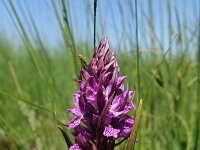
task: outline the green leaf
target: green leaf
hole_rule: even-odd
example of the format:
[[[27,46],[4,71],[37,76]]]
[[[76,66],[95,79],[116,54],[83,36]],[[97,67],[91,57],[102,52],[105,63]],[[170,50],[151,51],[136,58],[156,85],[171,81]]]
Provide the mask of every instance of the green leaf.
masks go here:
[[[136,112],[136,116],[133,128],[131,132],[131,134],[126,147],[126,150],[130,150],[134,149],[135,144],[136,140],[139,127],[139,125],[142,109],[142,99],[140,99],[137,111]]]
[[[72,143],[68,135],[67,134],[59,124],[58,127],[62,133],[65,139],[66,145],[67,143],[68,149],[72,144]]]

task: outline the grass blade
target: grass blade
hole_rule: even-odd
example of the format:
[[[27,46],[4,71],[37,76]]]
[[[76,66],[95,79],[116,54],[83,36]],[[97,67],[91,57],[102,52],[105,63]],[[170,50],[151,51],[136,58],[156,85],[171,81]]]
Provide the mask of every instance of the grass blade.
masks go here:
[[[198,43],[198,45],[197,50],[198,48],[197,55],[197,109],[200,107],[200,91],[199,93],[200,89],[200,29],[199,27]],[[195,144],[194,149],[197,150],[200,145],[200,138],[199,140],[200,136],[200,112],[198,109],[197,111],[196,120],[196,127]],[[199,26],[200,24],[200,15],[199,17]],[[200,7],[200,3],[199,1],[199,5]]]
[[[67,32],[66,32],[64,27],[59,16],[59,14],[54,0],[51,0],[52,5],[54,10],[54,12],[56,16],[56,18],[59,24],[60,28],[61,29],[65,44],[66,48],[69,49],[72,55],[74,64],[75,72],[76,74],[78,71],[78,66],[76,58],[76,54],[75,50],[72,46],[71,42],[72,36],[70,34],[70,30],[69,26],[68,21],[66,23],[67,17],[66,10],[65,6],[63,6],[64,18],[65,21],[67,26],[66,27]]]
[[[95,50],[96,38],[96,14],[97,4],[97,0],[94,0],[94,48]]]
[[[18,148],[16,147],[18,147],[16,142],[13,137],[13,134],[12,136],[6,131],[5,127],[7,124],[7,122],[2,118],[0,118],[0,129],[2,129],[4,131],[5,135],[10,143],[11,145],[9,146],[13,148],[11,149],[18,150]],[[1,149],[1,144],[0,147]]]
[[[147,91],[145,95],[145,99],[147,99],[148,96],[150,91],[153,84],[154,79],[155,79],[157,74],[158,74],[160,66],[162,65],[165,60],[165,58],[170,50],[174,41],[175,41],[177,37],[175,35],[175,37],[172,41],[169,47],[165,53],[163,54],[162,59],[158,65],[157,66],[156,70],[150,83],[148,89],[147,87]]]
[[[138,108],[136,112],[136,116],[133,128],[129,139],[126,147],[126,150],[130,150],[134,149],[135,144],[136,140],[139,127],[140,117],[141,119],[142,107],[142,98],[139,102]]]
[[[58,127],[63,135],[65,139],[66,145],[67,143],[68,149],[72,144],[72,143],[68,135],[59,124]]]
[[[12,0],[10,0],[8,1],[11,8],[15,17],[22,32],[22,34],[24,38],[26,45],[28,49],[28,51],[30,55],[34,65],[35,65],[36,68],[39,74],[42,79],[44,78],[43,75],[43,74],[39,66],[38,59],[36,59],[36,56],[35,51],[31,42],[28,36],[22,23],[13,4]]]
[[[139,48],[138,33],[138,22],[137,7],[137,0],[135,0],[135,13],[136,27],[136,44],[137,58],[137,73],[138,87],[138,100],[140,97],[140,58],[139,60],[140,57],[139,52]]]
[[[29,101],[25,100],[21,98],[15,97],[17,96],[12,96],[12,95],[4,91],[0,90],[0,94],[7,96],[17,101],[20,101],[32,106],[40,110],[42,110],[46,112],[54,114],[52,113],[54,112],[52,112],[49,110],[39,105],[33,103]]]
[[[76,58],[76,51],[75,47],[74,38],[72,34],[71,29],[69,23],[68,15],[66,5],[66,1],[64,0],[62,0],[62,10],[63,14],[62,12],[63,16],[64,24],[64,28],[65,32],[69,35],[70,38],[69,39],[72,45],[73,53],[74,51],[74,55]]]

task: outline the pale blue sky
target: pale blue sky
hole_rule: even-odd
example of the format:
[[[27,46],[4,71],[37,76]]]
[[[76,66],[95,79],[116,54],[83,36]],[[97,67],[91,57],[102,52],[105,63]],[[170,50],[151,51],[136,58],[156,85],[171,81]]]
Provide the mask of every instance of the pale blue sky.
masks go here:
[[[97,30],[98,36],[97,41],[104,36],[108,37],[113,48],[116,48],[120,45],[128,49],[133,50],[130,46],[130,42],[135,43],[135,28],[134,7],[134,1],[126,0],[98,0],[97,17]],[[48,47],[55,47],[63,41],[56,18],[51,4],[51,0],[13,0],[13,3],[24,25],[26,30],[32,38],[35,36],[32,25],[29,18],[29,13],[31,13],[38,29],[43,42]],[[67,6],[70,22],[76,42],[83,41],[93,43],[93,24],[92,20],[93,6],[93,0],[67,0]],[[173,31],[173,36],[178,32],[175,8],[177,8],[182,27],[184,23],[184,17],[187,21],[185,26],[188,26],[188,30],[192,30],[198,18],[199,4],[199,0],[171,0],[171,4]],[[168,48],[168,34],[169,36],[168,25],[167,0],[152,0],[152,7],[153,19],[156,35],[161,42]],[[8,0],[0,0],[0,35],[2,35],[14,44],[18,46],[21,41],[19,35],[10,17],[6,7],[11,11]],[[140,47],[148,47],[149,43],[149,32],[147,23],[145,16],[150,17],[149,11],[150,5],[149,0],[138,0],[139,35]],[[61,5],[59,0],[55,0],[61,16]]]

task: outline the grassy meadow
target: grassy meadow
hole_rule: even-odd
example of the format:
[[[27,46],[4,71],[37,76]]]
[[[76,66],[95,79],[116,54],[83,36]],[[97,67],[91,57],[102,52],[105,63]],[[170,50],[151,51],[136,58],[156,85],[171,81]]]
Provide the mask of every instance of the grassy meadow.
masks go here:
[[[125,82],[132,90],[136,85],[136,96],[134,100],[136,107],[139,99],[143,98],[143,107],[138,136],[139,143],[136,143],[135,149],[140,150],[146,150],[150,149],[155,150],[196,150],[200,149],[200,71],[200,59],[199,6],[199,2],[194,0],[185,0],[183,9],[180,9],[177,2],[172,0],[160,1],[151,0],[147,1],[137,0],[138,12],[138,20],[135,19],[135,1],[129,1],[129,0],[109,2],[99,0],[97,5],[96,28],[96,46],[101,38],[105,36],[109,38],[108,31],[110,27],[116,35],[117,45],[111,43],[111,49],[115,49],[115,54],[121,70],[121,75],[127,75]],[[72,98],[77,88],[77,84],[75,80],[81,65],[78,55],[81,54],[89,61],[92,55],[93,49],[93,1],[86,1],[87,5],[85,9],[87,16],[84,18],[89,24],[85,30],[90,31],[91,35],[84,40],[77,37],[77,33],[82,29],[76,23],[80,23],[78,14],[76,19],[71,13],[75,13],[71,5],[72,1],[59,0],[58,4],[55,0],[46,0],[52,11],[52,16],[57,22],[57,29],[60,33],[61,42],[55,41],[55,47],[49,48],[48,43],[45,43],[40,32],[34,17],[34,12],[30,11],[28,7],[24,7],[24,11],[29,13],[23,14],[22,9],[16,9],[16,2],[14,5],[12,0],[4,0],[0,3],[4,6],[12,19],[12,26],[17,29],[21,43],[17,47],[13,43],[15,39],[7,39],[5,34],[0,34],[0,150],[8,150],[15,149],[24,150],[28,149],[33,150],[56,150],[67,149],[64,138],[58,128],[58,124],[62,126],[70,135],[70,131],[63,125],[73,117],[67,112],[67,108],[74,106]],[[112,26],[105,19],[106,15],[104,13],[110,14],[113,23]],[[190,22],[190,16],[186,13],[190,11],[195,21]],[[186,10],[187,4],[191,4],[191,10]],[[139,33],[139,38],[137,42],[135,30]],[[159,6],[155,12],[155,2]],[[116,147],[119,150],[123,148],[123,145]],[[27,20],[22,19],[22,15],[26,16]],[[19,5],[23,5],[23,1],[19,1]],[[119,30],[117,24],[123,29]],[[117,17],[115,11],[119,12]],[[116,6],[112,8],[114,2]],[[136,28],[136,23],[140,25]],[[157,21],[153,20],[157,17]],[[137,52],[137,44],[139,48]],[[32,30],[29,30],[29,25]]]

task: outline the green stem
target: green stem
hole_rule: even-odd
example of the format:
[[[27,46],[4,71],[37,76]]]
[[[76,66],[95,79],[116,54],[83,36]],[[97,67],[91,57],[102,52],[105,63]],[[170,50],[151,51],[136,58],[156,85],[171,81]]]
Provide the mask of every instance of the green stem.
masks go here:
[[[94,0],[94,42],[93,40],[94,44],[94,48],[95,50],[96,37],[96,12],[97,4],[97,0]]]
[[[137,73],[138,87],[138,100],[140,97],[140,74],[139,59],[139,49],[138,34],[138,23],[137,8],[137,0],[135,0],[135,13],[136,17],[135,15],[136,23],[136,43],[137,57]]]
[[[200,135],[199,131],[200,133],[200,113],[199,109],[200,105],[200,91],[199,93],[200,89],[200,29],[199,27],[198,44],[197,59],[197,108],[196,123],[196,129],[195,133],[196,131],[195,143],[194,150],[197,150],[200,144],[199,141],[200,143],[199,137],[200,139],[199,135],[200,137],[199,133]],[[199,26],[200,24],[200,15],[199,16]],[[200,3],[199,1],[199,5],[200,7]],[[200,12],[198,13],[200,14]]]

